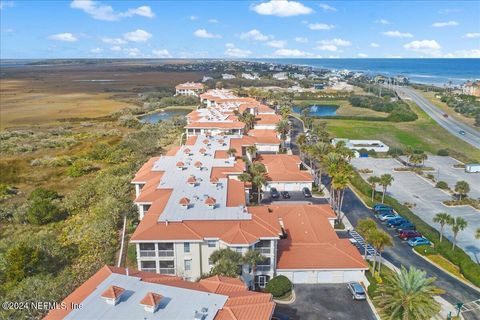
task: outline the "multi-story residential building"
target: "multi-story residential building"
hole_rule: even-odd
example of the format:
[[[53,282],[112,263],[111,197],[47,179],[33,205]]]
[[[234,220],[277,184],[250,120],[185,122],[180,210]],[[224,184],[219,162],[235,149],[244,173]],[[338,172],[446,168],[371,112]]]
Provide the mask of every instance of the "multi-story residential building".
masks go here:
[[[473,96],[480,97],[480,81],[474,81],[476,82],[467,81],[463,86],[463,94],[471,95]]]
[[[202,83],[186,82],[187,83],[180,84],[175,87],[176,91],[176,95],[193,96],[198,96],[202,93],[204,89],[204,85]]]
[[[176,276],[160,275],[156,273],[105,266],[64,299],[58,307],[50,311],[44,319],[48,320],[73,319],[161,319],[182,320],[186,319],[205,320],[271,320],[275,306],[271,294],[248,291],[244,283],[240,279],[216,276],[200,280],[199,282],[187,282]]]
[[[273,78],[277,80],[287,80],[288,78],[288,76],[286,72],[278,72],[280,73],[276,73],[272,75]]]

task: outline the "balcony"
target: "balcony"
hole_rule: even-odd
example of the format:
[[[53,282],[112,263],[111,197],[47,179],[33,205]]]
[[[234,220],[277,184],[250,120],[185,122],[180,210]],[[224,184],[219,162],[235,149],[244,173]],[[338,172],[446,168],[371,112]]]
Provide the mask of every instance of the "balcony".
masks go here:
[[[158,256],[161,257],[170,257],[174,256],[174,250],[159,250],[158,252]]]
[[[140,250],[139,253],[140,253],[140,257],[153,257],[157,256],[155,254],[155,250]]]
[[[269,247],[255,247],[255,250],[263,254],[270,254],[271,252],[271,248]]]
[[[269,272],[271,268],[271,266],[269,265],[257,265],[256,268],[256,272]]]
[[[160,268],[159,270],[160,274],[167,274],[171,275],[175,274],[175,269],[173,268]]]

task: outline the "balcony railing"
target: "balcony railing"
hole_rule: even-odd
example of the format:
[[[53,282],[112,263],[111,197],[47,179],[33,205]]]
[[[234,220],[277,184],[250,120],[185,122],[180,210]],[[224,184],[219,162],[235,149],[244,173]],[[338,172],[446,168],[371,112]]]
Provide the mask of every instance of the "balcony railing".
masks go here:
[[[256,247],[255,250],[263,254],[270,254],[271,252],[271,251],[270,247]]]
[[[140,250],[140,257],[155,257],[155,250]]]
[[[175,269],[173,268],[161,268],[159,269],[160,273],[161,274],[175,274]]]
[[[174,251],[172,250],[159,250],[158,252],[158,256],[161,257],[169,257],[174,256]]]
[[[256,271],[259,272],[266,272],[270,271],[271,266],[269,265],[257,265],[256,267]]]
[[[142,271],[149,272],[156,272],[156,268],[142,268],[141,267]]]

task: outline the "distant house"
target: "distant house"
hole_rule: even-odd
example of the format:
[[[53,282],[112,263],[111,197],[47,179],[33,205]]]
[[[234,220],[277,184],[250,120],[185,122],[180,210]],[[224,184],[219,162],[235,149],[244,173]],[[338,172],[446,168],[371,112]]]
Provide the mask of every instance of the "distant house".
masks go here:
[[[242,73],[241,77],[249,80],[258,80],[259,78],[258,74],[254,73],[255,74],[246,73]]]
[[[303,80],[307,77],[303,74],[298,73],[295,73],[291,74],[292,78],[299,80]]]
[[[464,84],[462,92],[463,92],[463,94],[471,95],[473,96],[480,97],[480,81],[477,81],[473,82],[469,81]]]
[[[276,73],[272,75],[273,78],[277,80],[287,80],[288,78],[287,74],[284,72],[278,72],[280,73]]]
[[[176,95],[191,96],[198,96],[202,93],[204,89],[204,85],[200,83],[189,82],[185,82],[187,83],[180,84],[175,87],[176,91]]]
[[[226,74],[222,74],[222,79],[226,80],[235,79],[236,77],[235,75],[224,73]]]
[[[325,88],[325,84],[321,83],[318,83],[313,85],[314,87],[314,89],[319,90],[321,90]]]
[[[206,82],[210,80],[213,80],[213,78],[208,76],[204,76],[202,80],[202,82]]]

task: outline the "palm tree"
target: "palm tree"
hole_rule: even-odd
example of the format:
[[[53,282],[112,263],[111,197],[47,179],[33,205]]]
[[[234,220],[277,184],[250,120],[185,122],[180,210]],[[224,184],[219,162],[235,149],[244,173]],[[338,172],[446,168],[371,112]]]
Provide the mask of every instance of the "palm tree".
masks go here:
[[[392,246],[393,242],[392,243],[392,239],[389,234],[382,230],[381,230],[376,229],[371,232],[370,236],[370,240],[373,246],[379,254],[378,270],[379,274],[381,271],[381,267],[382,253],[386,245],[387,246]],[[373,272],[375,272],[375,270],[376,256],[374,260]]]
[[[261,201],[262,186],[265,185],[266,181],[266,168],[263,164],[259,162],[255,162],[249,166],[248,170],[251,177],[251,181],[256,188],[257,190],[257,199],[259,205]]]
[[[245,254],[243,258],[244,263],[249,265],[250,266],[252,271],[250,272],[253,274],[255,273],[256,265],[266,259],[266,257],[258,251],[256,250],[250,250],[245,253]]]
[[[251,129],[253,127],[255,120],[255,116],[247,111],[244,111],[243,113],[238,116],[238,120],[244,123],[245,123],[247,129]]]
[[[252,158],[255,158],[256,156],[257,151],[258,151],[256,146],[255,145],[251,145],[246,147],[246,151],[250,154]]]
[[[415,168],[418,167],[416,166],[422,162],[421,154],[414,154],[416,153],[409,155],[409,162],[414,165]]]
[[[229,148],[227,151],[227,155],[229,155],[229,157],[234,157],[236,155],[237,151],[235,148]]]
[[[379,183],[382,187],[383,190],[382,195],[382,201],[380,202],[384,203],[384,199],[386,191],[387,191],[387,187],[391,185],[394,180],[393,176],[392,176],[389,174],[384,174],[380,176],[380,180]]]
[[[427,277],[426,272],[412,267],[408,270],[403,265],[400,273],[391,274],[387,276],[384,283],[380,285],[378,290],[380,294],[373,299],[379,304],[381,313],[388,319],[409,320],[429,320],[439,313],[441,306],[433,297],[445,292],[434,285],[436,278],[432,277]]]
[[[380,178],[377,176],[370,176],[367,180],[368,184],[369,183],[372,190],[371,195],[371,200],[373,204],[375,193],[376,185],[380,182]]]
[[[320,186],[321,184],[321,174],[322,176],[321,170],[321,166],[325,157],[332,149],[332,148],[331,144],[323,142],[317,142],[316,144],[312,146],[312,154],[314,158],[318,163],[318,170],[315,170],[315,173],[318,178],[319,184]]]
[[[452,217],[447,213],[441,212],[442,213],[437,213],[433,219],[433,220],[435,223],[439,223],[441,227],[440,232],[440,242],[442,242],[443,237],[444,227],[447,223],[448,224],[450,225],[452,221]]]
[[[340,155],[334,152],[331,152],[325,156],[324,160],[327,173],[331,178],[330,187],[330,203],[333,207],[335,198],[334,189],[334,184],[335,176],[339,170],[340,163],[343,159]]]
[[[345,190],[348,185],[350,179],[353,175],[353,170],[352,166],[348,164],[349,165],[342,166],[338,172],[336,173],[335,178],[333,182],[333,186],[337,193],[336,200],[337,198],[337,216],[341,222],[343,219],[342,210],[344,195]]]
[[[462,196],[465,197],[467,196],[468,192],[470,192],[470,188],[468,183],[465,181],[458,181],[455,186],[455,192],[459,194],[459,200],[462,200]]]
[[[449,222],[449,224],[452,228],[453,236],[453,241],[452,250],[454,250],[456,245],[456,238],[459,232],[464,230],[467,226],[468,224],[466,220],[465,220],[461,217],[456,217]]]
[[[220,275],[232,277],[238,277],[239,266],[242,262],[242,254],[227,248],[223,249],[219,249],[213,252],[210,256],[209,260],[212,262],[213,266],[210,272],[210,275]]]
[[[285,141],[290,130],[290,125],[288,124],[288,120],[284,119],[283,119],[278,122],[276,130],[280,135],[280,137],[282,141],[282,144],[284,147]]]
[[[288,117],[291,113],[291,107],[289,105],[285,105],[281,107],[280,108],[279,112],[282,117],[282,119],[287,119]]]
[[[376,224],[374,220],[369,218],[365,219],[363,219],[359,220],[356,227],[356,231],[363,237],[365,242],[364,247],[365,251],[364,256],[366,260],[367,252],[367,247],[370,240],[370,235],[372,231],[372,230],[376,230]]]

